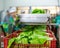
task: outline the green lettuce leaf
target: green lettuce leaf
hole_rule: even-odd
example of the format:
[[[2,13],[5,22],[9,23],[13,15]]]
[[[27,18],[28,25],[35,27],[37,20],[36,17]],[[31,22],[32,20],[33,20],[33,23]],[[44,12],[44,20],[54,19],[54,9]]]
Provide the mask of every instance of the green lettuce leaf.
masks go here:
[[[8,43],[8,47],[6,48],[10,48],[12,44],[15,40],[15,38],[11,38],[13,39],[10,39]]]

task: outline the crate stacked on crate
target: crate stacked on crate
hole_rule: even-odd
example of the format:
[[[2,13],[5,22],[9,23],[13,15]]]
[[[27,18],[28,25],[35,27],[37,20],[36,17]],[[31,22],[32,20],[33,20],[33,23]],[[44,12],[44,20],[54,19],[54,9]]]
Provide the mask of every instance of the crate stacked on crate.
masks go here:
[[[47,41],[43,44],[42,45],[38,44],[17,44],[13,43],[13,46],[15,46],[10,48],[56,48],[56,39],[53,33],[51,33],[53,32],[49,30],[48,32],[50,37],[54,38],[52,39],[54,40],[49,40]],[[4,38],[4,48],[7,48],[9,39],[14,38],[12,37],[17,37],[18,36],[20,32],[23,32],[21,31],[17,31]]]

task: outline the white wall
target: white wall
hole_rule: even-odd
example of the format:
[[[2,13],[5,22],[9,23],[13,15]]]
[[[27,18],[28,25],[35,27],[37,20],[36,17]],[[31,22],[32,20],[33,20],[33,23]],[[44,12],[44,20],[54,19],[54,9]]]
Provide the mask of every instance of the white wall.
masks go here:
[[[5,0],[5,8],[7,8],[11,6],[57,6],[58,5],[57,0]]]
[[[60,0],[58,0],[59,8],[60,6]]]
[[[4,6],[3,1],[3,0],[0,0],[0,10],[3,10],[3,4]]]

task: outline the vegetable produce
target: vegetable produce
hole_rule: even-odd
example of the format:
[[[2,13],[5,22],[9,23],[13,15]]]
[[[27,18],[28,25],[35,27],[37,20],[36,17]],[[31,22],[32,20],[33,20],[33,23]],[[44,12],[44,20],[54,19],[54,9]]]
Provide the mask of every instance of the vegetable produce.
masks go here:
[[[22,44],[28,44],[28,38],[23,38],[20,40]]]
[[[52,23],[56,23],[56,21],[53,17],[52,22]]]
[[[33,27],[35,26],[27,26],[29,25],[26,26],[21,29],[24,31],[29,31],[33,30]]]
[[[39,34],[37,32],[33,32],[33,33],[32,32],[29,32],[29,33],[28,32],[23,32],[16,38],[17,40],[15,41],[16,43],[29,44],[29,43],[32,44],[33,43],[33,44],[44,44],[50,38],[48,36],[44,36],[44,34],[46,34],[46,33],[39,33]],[[27,33],[28,33],[28,34]],[[29,34],[29,35],[28,34]],[[48,38],[48,39],[47,39]]]
[[[44,14],[45,12],[45,10],[41,9],[35,9],[31,12],[34,14]]]
[[[15,40],[15,38],[11,38],[13,39],[10,39],[8,43],[8,47],[6,48],[10,48],[12,44]]]
[[[20,39],[21,41],[21,37],[19,36],[15,39],[15,43],[19,43],[17,44],[21,43]]]
[[[38,39],[32,39],[31,41],[30,39],[30,44],[39,44],[39,43]]]
[[[27,30],[24,31],[20,33],[18,37],[10,39],[10,41],[9,41],[9,46],[8,47],[10,47],[13,42],[17,43],[17,44],[44,44],[47,40],[51,40],[51,38],[47,36],[46,36],[46,32],[44,31],[42,31],[46,29],[46,26],[44,25],[44,26],[30,26],[30,27],[29,26],[26,26],[24,29],[26,28]],[[28,30],[28,29],[30,29]],[[11,41],[11,40],[13,40]],[[10,42],[12,42],[10,43]],[[33,30],[32,29],[33,29]]]
[[[42,36],[44,35],[40,34],[41,35],[34,33],[29,37],[30,39],[30,43],[37,44],[44,44],[47,40],[48,36]],[[35,41],[37,42],[34,42]]]

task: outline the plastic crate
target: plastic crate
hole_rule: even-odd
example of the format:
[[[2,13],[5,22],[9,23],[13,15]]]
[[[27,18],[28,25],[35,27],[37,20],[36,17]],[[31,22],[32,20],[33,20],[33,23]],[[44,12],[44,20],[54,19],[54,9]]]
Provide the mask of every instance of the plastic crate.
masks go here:
[[[13,48],[56,48],[56,39],[53,33],[51,33],[51,31],[47,32],[51,34],[48,36],[53,37],[53,40],[46,41],[44,44],[41,45],[40,44],[13,44],[14,47]],[[11,39],[12,37],[17,37],[21,31],[17,31],[11,34],[12,34],[4,38],[4,48],[7,48],[9,39]],[[49,43],[47,44],[47,43]],[[11,48],[12,48],[12,47]]]

